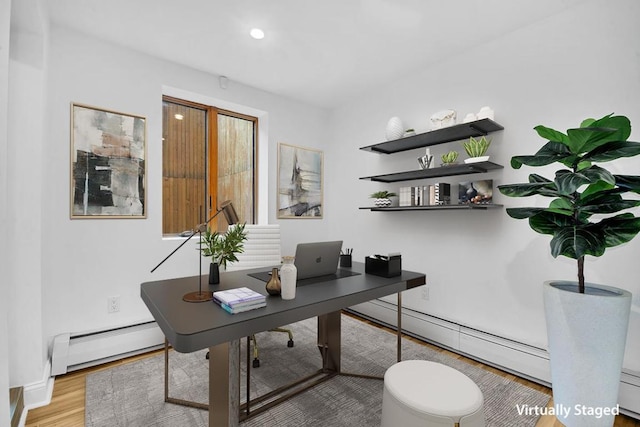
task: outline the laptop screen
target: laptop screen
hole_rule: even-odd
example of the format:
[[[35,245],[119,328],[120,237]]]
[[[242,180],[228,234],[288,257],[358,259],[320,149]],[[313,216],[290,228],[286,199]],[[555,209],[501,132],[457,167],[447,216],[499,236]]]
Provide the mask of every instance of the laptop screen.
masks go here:
[[[330,241],[328,242],[322,242],[302,243],[297,245],[295,257],[295,265],[297,269],[297,276],[298,280],[326,275],[335,274],[337,270],[340,252],[342,247],[342,241]]]

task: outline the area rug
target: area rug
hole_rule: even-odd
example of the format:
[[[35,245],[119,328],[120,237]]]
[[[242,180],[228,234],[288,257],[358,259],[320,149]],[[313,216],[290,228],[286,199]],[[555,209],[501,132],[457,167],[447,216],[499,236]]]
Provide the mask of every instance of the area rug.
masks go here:
[[[206,411],[164,402],[164,359],[162,354],[87,375],[86,384],[86,427],[208,426],[208,415]],[[279,405],[241,423],[242,426],[296,427],[303,426],[380,426],[383,380],[338,376],[302,393]],[[436,361],[453,367],[469,376],[482,390],[485,401],[485,414],[488,427],[535,427],[538,416],[521,411],[523,407],[545,407],[550,397],[543,393],[407,339],[403,339],[402,350],[403,360],[415,359]],[[316,340],[316,318],[288,325],[294,335],[295,347],[287,348],[287,334],[265,332],[257,335],[261,363],[260,367],[251,370],[251,396],[257,396],[320,369],[320,360]],[[342,319],[342,371],[383,376],[386,369],[396,362],[396,338],[394,334],[343,314]],[[208,396],[208,362],[205,358],[206,351],[184,354],[170,350],[170,393],[172,397],[206,403]],[[243,369],[241,380],[241,396],[245,396],[245,374]],[[242,340],[241,353],[244,357],[246,340]]]

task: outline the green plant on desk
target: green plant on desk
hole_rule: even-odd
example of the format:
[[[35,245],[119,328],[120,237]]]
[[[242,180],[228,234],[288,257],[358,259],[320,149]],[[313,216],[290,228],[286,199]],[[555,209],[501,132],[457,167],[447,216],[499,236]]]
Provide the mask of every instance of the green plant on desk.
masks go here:
[[[232,263],[238,261],[237,254],[244,252],[243,244],[246,239],[245,224],[239,224],[230,227],[224,235],[212,230],[208,227],[202,236],[199,249],[204,257],[211,257],[211,263],[216,263],[226,269],[227,263]]]

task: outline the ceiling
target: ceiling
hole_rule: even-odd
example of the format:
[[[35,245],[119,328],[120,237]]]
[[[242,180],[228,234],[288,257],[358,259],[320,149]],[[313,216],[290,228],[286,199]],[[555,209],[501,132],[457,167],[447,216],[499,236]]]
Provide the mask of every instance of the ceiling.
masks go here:
[[[45,0],[43,4],[52,24],[64,27],[200,70],[228,77],[230,87],[237,82],[321,107],[340,105],[351,98],[425,67],[572,7],[584,0],[273,0]],[[12,25],[29,26],[35,13],[27,5],[38,0],[13,1]],[[252,27],[260,27],[267,34],[263,40],[254,40],[248,35]]]

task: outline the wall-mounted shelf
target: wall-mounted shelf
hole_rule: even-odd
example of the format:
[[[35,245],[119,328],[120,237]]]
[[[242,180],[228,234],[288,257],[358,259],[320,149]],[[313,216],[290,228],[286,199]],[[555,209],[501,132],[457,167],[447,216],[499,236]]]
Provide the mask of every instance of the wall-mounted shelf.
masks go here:
[[[481,162],[448,166],[427,169],[423,169],[385,174],[366,177],[362,177],[359,179],[388,183],[421,179],[449,176],[484,173],[491,170],[502,169],[504,166],[491,162]]]
[[[380,143],[360,148],[362,150],[386,154],[390,154],[445,143],[485,135],[505,128],[491,119],[482,119],[476,121],[459,124],[448,127],[390,141]]]
[[[361,207],[358,209],[376,211],[380,212],[387,211],[413,211],[436,210],[484,210],[503,207],[503,205],[497,204],[458,204],[454,205],[437,205],[415,206],[402,206],[380,207]]]

